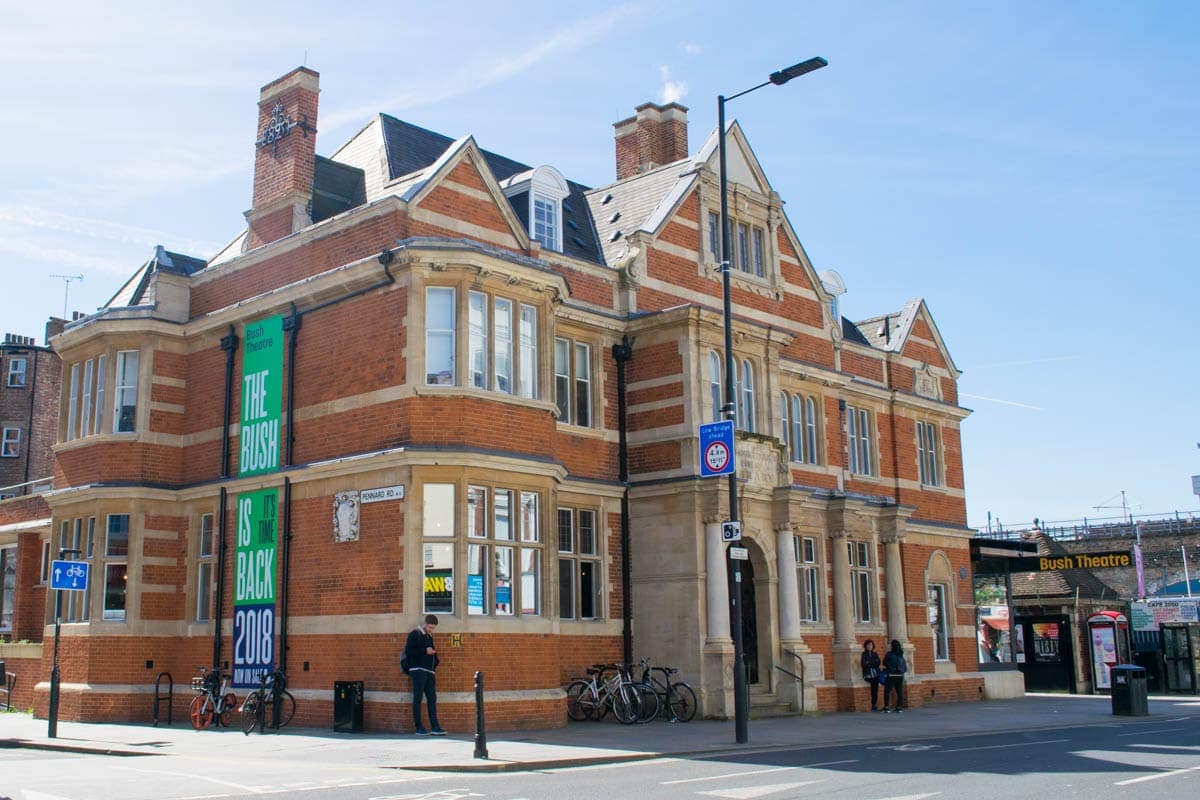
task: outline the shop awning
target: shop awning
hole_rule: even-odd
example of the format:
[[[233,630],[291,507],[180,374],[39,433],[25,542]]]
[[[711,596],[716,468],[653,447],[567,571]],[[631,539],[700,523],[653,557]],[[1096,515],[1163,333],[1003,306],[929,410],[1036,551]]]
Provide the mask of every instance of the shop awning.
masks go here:
[[[982,617],[980,621],[998,631],[1005,631],[1009,630],[1010,620],[1005,617]]]

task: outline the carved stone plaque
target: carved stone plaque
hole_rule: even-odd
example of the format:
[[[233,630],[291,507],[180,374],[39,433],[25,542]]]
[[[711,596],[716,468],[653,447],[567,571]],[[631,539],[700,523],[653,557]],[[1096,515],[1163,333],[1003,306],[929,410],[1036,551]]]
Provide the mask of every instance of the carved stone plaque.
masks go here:
[[[335,494],[333,508],[333,524],[334,538],[336,542],[359,541],[359,493],[355,491],[346,491]]]
[[[918,395],[929,399],[940,400],[941,396],[939,379],[928,366],[914,372],[914,392]]]

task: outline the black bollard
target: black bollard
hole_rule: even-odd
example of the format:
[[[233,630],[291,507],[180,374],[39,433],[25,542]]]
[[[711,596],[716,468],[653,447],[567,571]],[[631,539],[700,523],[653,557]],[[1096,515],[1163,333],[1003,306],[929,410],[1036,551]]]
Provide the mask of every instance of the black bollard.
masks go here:
[[[484,687],[484,674],[478,670],[475,674],[476,733],[475,738],[474,758],[487,759],[488,755],[486,738],[483,691]]]

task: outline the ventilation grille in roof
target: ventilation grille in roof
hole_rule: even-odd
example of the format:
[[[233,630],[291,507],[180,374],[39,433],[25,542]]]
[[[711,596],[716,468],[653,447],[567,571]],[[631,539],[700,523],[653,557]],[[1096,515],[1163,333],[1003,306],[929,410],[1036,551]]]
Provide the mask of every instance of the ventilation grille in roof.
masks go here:
[[[571,236],[572,240],[578,247],[583,248],[587,248],[588,246],[586,242],[581,239],[577,236]]]
[[[622,234],[621,230],[615,230],[610,237],[610,241],[614,242],[621,238]]]
[[[602,205],[610,202],[614,197],[609,193],[602,198],[601,203]]]
[[[569,214],[574,214],[573,209],[571,205],[565,200],[562,201],[562,206],[565,212]]]
[[[573,219],[567,219],[566,224],[573,230],[578,230],[578,226]]]
[[[621,216],[621,212],[617,211],[612,214],[609,220],[609,224],[617,222]]]

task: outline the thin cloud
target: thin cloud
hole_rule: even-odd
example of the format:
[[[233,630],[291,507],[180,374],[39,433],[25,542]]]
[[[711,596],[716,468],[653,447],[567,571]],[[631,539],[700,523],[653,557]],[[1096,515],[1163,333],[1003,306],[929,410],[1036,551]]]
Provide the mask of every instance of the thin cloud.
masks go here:
[[[626,3],[598,14],[583,18],[552,32],[545,38],[529,47],[509,46],[506,51],[519,51],[519,55],[502,58],[488,65],[471,64],[460,69],[446,80],[351,108],[337,109],[323,115],[322,124],[327,130],[355,121],[365,121],[372,115],[382,110],[396,111],[448,100],[496,84],[520,74],[552,56],[565,53],[573,53],[583,46],[607,33],[638,10],[637,5]],[[411,74],[406,74],[406,79],[411,79]]]
[[[1044,408],[1019,402],[989,397],[965,393],[960,393],[959,396],[1022,408],[1037,411],[1044,411]]]
[[[31,206],[0,205],[0,222],[12,228],[24,229],[24,235],[0,238],[0,246],[8,251],[34,258],[48,252],[62,252],[75,253],[74,258],[88,258],[78,255],[78,250],[58,247],[53,241],[48,248],[34,244],[30,234],[49,234],[49,238],[68,236],[73,240],[83,238],[142,248],[151,248],[161,243],[175,250],[183,250],[191,254],[208,254],[216,251],[220,245],[149,228],[128,225]],[[128,261],[119,262],[108,259],[96,259],[92,268],[121,274],[131,269]]]
[[[688,41],[680,42],[680,49],[689,55],[697,55],[701,53],[705,50],[705,46],[698,43]]]
[[[974,366],[969,369],[975,370],[990,369],[1008,367],[1021,366],[1077,360],[1079,356],[1062,356],[1001,362]]]
[[[672,80],[670,68],[666,64],[659,67],[660,74],[663,84],[660,92],[661,102],[665,104],[679,101],[688,94],[688,89],[687,82]]]
[[[129,262],[99,257],[68,248],[37,245],[31,242],[0,236],[0,252],[7,253],[27,260],[45,262],[61,266],[65,269],[79,269],[84,271],[99,272],[121,276],[130,274],[137,266]]]

